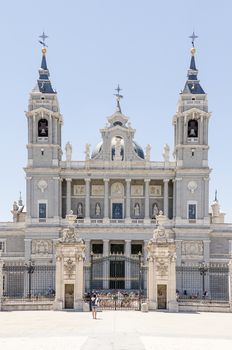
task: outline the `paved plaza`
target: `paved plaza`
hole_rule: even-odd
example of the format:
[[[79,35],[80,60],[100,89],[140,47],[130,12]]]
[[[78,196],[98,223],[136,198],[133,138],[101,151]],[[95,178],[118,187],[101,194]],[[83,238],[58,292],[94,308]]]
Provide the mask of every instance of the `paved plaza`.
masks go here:
[[[14,312],[0,312],[0,349],[48,350],[91,350],[125,350],[129,349],[138,350],[165,350],[169,349],[176,350],[182,349],[189,350],[218,350],[220,346],[224,350],[232,350],[232,314],[212,313],[178,313],[156,312],[143,313],[134,311],[107,311],[98,313],[98,320],[93,320],[90,313],[65,312],[43,311],[26,311],[24,312],[16,311]]]

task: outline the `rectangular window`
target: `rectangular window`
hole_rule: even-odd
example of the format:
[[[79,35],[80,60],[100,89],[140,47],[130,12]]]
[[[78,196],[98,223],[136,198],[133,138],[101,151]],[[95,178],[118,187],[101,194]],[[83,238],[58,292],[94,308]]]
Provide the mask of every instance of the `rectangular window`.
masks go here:
[[[189,220],[196,220],[196,204],[189,204],[188,209],[188,216]]]
[[[39,219],[46,219],[46,203],[39,203]]]
[[[103,254],[103,244],[92,244],[92,252],[95,254]]]
[[[0,252],[5,252],[5,241],[0,241]]]

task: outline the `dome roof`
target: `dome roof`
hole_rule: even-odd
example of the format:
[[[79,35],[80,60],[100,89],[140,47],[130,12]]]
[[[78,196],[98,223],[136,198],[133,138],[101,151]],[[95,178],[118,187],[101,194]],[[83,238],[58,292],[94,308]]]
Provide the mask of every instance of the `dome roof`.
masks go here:
[[[144,153],[144,152],[141,146],[139,146],[134,140],[133,143],[133,147],[135,152],[139,157],[143,159],[145,158]],[[91,158],[93,159],[94,158],[101,152],[103,142],[102,141],[96,145],[92,152]]]
[[[103,142],[102,141],[98,143],[94,148],[92,152],[91,158],[93,159],[94,158],[101,152]]]

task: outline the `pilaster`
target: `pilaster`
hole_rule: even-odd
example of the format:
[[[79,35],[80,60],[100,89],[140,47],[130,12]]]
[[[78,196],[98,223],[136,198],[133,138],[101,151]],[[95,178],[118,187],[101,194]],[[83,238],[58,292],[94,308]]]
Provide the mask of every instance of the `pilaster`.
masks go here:
[[[104,223],[108,223],[109,221],[109,179],[105,178],[104,181],[104,220],[103,218]]]
[[[146,223],[150,223],[149,206],[149,189],[150,179],[146,179],[144,180],[145,184],[145,217],[144,222]]]
[[[130,205],[130,200],[131,184],[131,179],[126,179],[126,223],[130,223],[131,222]]]
[[[66,214],[68,215],[70,213],[71,207],[71,185],[72,179],[70,178],[66,178]]]
[[[169,215],[168,210],[168,189],[169,179],[165,179],[163,180],[164,186],[164,215],[168,217],[168,213]]]
[[[85,223],[90,223],[90,178],[86,178],[85,181],[86,190],[85,193],[85,220],[84,218]]]

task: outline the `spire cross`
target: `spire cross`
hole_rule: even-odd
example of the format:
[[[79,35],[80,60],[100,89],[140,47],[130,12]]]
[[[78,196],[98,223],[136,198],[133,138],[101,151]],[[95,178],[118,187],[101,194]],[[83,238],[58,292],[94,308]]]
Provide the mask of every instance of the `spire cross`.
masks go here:
[[[196,38],[197,40],[198,36],[196,36],[194,30],[191,36],[188,37],[192,39],[192,44],[194,48],[194,42]]]
[[[45,40],[48,38],[47,34],[46,36],[43,30],[42,36],[41,34],[40,36],[38,37],[42,39],[42,42],[40,39],[39,42],[42,46],[43,44],[43,47],[47,47],[46,42],[45,44]]]
[[[123,98],[123,95],[120,95],[120,91],[122,91],[122,90],[119,85],[119,83],[116,89],[115,89],[117,92],[117,94],[113,94],[116,96],[117,105],[117,109],[120,113],[121,112],[120,101],[121,98]]]

